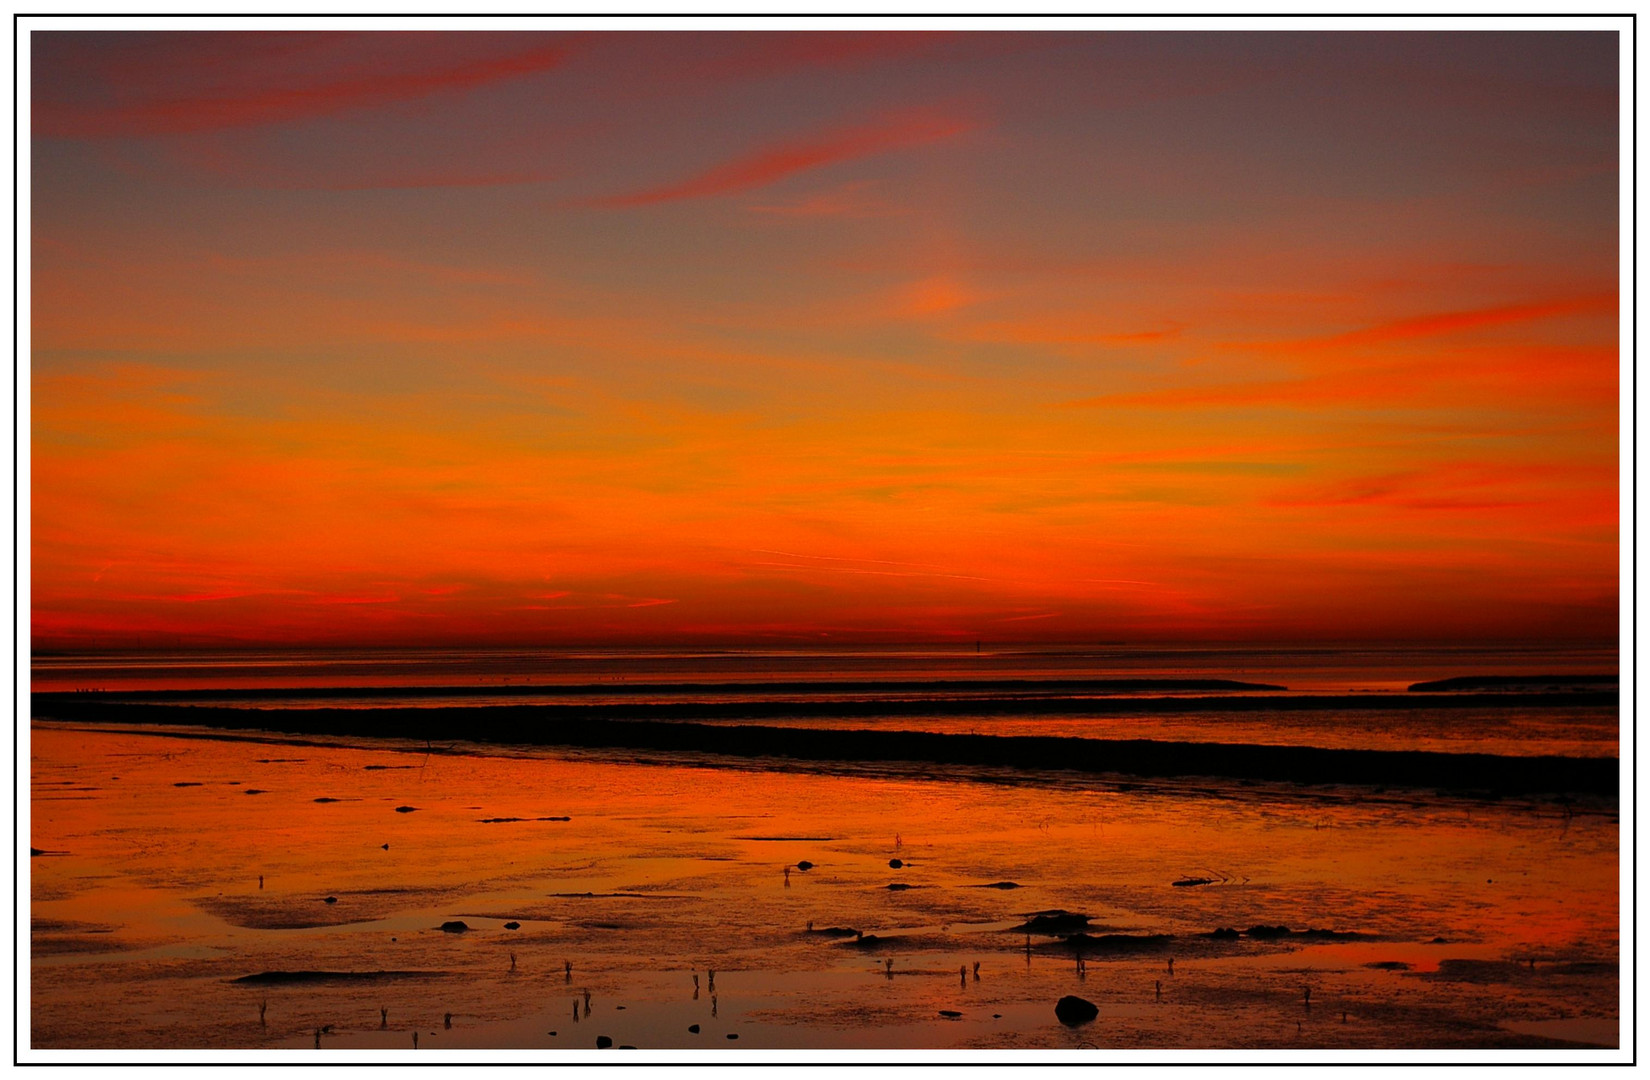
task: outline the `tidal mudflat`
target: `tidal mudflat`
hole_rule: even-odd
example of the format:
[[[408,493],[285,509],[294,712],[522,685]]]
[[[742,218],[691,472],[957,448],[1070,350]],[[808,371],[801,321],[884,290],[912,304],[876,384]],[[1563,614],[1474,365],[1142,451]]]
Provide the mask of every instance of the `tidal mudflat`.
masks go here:
[[[1618,819],[1615,798],[1483,800],[1408,789],[1116,778],[955,766],[805,764],[706,755],[468,745],[38,722],[32,728],[30,1042],[36,1048],[407,1048],[511,1048],[594,1051],[600,1041],[643,1048],[1012,1048],[1567,1047],[1619,1043]],[[1066,995],[1094,1003],[1098,1017],[1068,1025],[1054,1011]]]

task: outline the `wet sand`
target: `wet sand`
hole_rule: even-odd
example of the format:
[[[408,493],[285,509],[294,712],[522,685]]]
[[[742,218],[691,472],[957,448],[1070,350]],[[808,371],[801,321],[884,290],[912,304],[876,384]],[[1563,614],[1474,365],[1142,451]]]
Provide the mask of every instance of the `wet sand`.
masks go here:
[[[494,1047],[594,1051],[597,1036],[644,1048],[975,1047],[1551,1047],[1615,1043],[1619,994],[1618,830],[1612,800],[1488,802],[1428,794],[1274,785],[1133,785],[978,768],[813,771],[660,752],[639,765],[610,750],[525,749],[330,738],[291,741],[250,732],[241,740],[39,722],[33,728],[32,846],[58,854],[31,859],[31,1044],[36,1047],[291,1047],[390,1048]],[[1054,1002],[1071,993],[1097,1004],[1098,1019],[1073,1028],[1054,1018]],[[1087,920],[1035,920],[1060,910]],[[874,940],[820,932],[849,927]]]

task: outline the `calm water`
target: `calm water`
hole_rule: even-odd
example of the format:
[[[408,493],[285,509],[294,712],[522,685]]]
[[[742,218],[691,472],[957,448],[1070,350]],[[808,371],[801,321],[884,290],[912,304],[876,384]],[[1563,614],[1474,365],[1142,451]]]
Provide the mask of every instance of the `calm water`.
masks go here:
[[[658,754],[646,765],[599,754],[505,754],[473,747],[432,755],[421,746],[226,741],[42,724],[33,729],[32,844],[59,854],[32,858],[31,1042],[35,1047],[286,1047],[303,1054],[351,1047],[428,1051],[461,1046],[593,1051],[597,1035],[645,1048],[780,1047],[1458,1047],[1616,1041],[1619,991],[1618,827],[1613,810],[1178,785],[1125,791],[1037,776],[920,776],[713,768]],[[1059,936],[1015,930],[1030,914],[1056,909],[1087,915],[1092,945],[1084,971]],[[1209,938],[1213,929],[1279,925],[1359,934],[1344,940]],[[1059,1023],[1052,1005],[1069,993],[1095,1002],[1101,1018],[1077,1028]],[[349,981],[236,982],[263,972],[355,974]],[[808,925],[862,930],[875,944],[808,933]]]
[[[646,1049],[1002,1047],[1013,1049],[1610,1046],[1619,1042],[1619,830],[1615,800],[1481,802],[1440,795],[1199,780],[1142,782],[986,768],[717,761],[693,754],[497,747],[61,723],[37,719],[31,727],[30,870],[30,1044],[36,1047],[251,1047],[412,1052],[501,1048],[593,1053],[597,1035]],[[1411,682],[1464,675],[1614,674],[1615,651],[1104,649],[1043,651],[199,653],[36,658],[34,690],[201,691],[242,707],[469,703],[496,701],[706,701],[811,696],[796,685],[823,681],[1216,678],[1280,684],[1299,694],[1403,694]],[[1521,753],[1616,754],[1617,709],[1507,707],[1177,712],[1160,704],[1109,714],[780,717],[763,723]],[[258,700],[249,689],[454,687],[452,696]],[[1087,941],[1021,925],[1052,909],[1086,916]],[[1095,1002],[1101,1017],[1075,1028],[1057,1021],[1052,1004],[1069,993]],[[814,689],[811,697],[876,700],[892,693]],[[1268,936],[1248,929],[1278,925],[1339,936]],[[619,684],[691,684],[637,696]],[[762,681],[781,689],[693,688]]]
[[[847,679],[1219,678],[1284,685],[1294,692],[1331,693],[1368,690],[1399,691],[1416,682],[1463,675],[1616,674],[1619,654],[1615,647],[1558,649],[1460,647],[1456,648],[1214,647],[1178,648],[1115,646],[1059,649],[894,648],[849,650],[351,650],[86,654],[34,657],[31,684],[38,692],[92,687],[112,690],[269,687],[559,685],[608,681],[671,682],[808,681]]]

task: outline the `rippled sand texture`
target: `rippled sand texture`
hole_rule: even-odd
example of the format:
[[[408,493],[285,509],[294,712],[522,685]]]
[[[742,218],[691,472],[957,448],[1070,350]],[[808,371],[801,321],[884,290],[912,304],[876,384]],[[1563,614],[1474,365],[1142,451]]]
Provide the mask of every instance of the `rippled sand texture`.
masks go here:
[[[1006,784],[956,770],[936,777],[713,768],[684,759],[641,765],[593,754],[473,755],[400,748],[203,739],[36,724],[32,748],[32,864],[31,1044],[35,1047],[406,1047],[506,1047],[594,1049],[598,1035],[639,1047],[1476,1047],[1618,1042],[1618,831],[1614,805],[1494,804],[1347,791],[1160,783],[1131,789],[1067,780]],[[1054,1002],[1071,993],[1099,1005],[1097,1020],[1071,1028],[1055,1019]],[[1088,917],[1031,924],[1027,916],[1059,909]],[[820,933],[849,927],[867,938]]]

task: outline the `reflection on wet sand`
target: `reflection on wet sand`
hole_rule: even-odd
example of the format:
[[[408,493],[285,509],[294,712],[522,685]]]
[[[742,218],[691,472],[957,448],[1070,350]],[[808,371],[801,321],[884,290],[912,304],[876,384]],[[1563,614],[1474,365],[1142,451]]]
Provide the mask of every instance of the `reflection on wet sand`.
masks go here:
[[[1095,780],[1004,784],[988,770],[927,776],[783,770],[764,763],[712,768],[685,756],[642,765],[581,751],[428,754],[422,744],[286,745],[37,724],[33,731],[32,844],[59,855],[32,858],[31,1040],[34,1047],[240,1046],[429,1048],[762,1047],[1458,1047],[1614,1044],[1618,1012],[1618,830],[1614,800],[1487,802],[1408,793],[1275,785],[1118,785]],[[1092,1003],[1096,1018],[1063,1024],[1054,1005],[1068,995]]]

